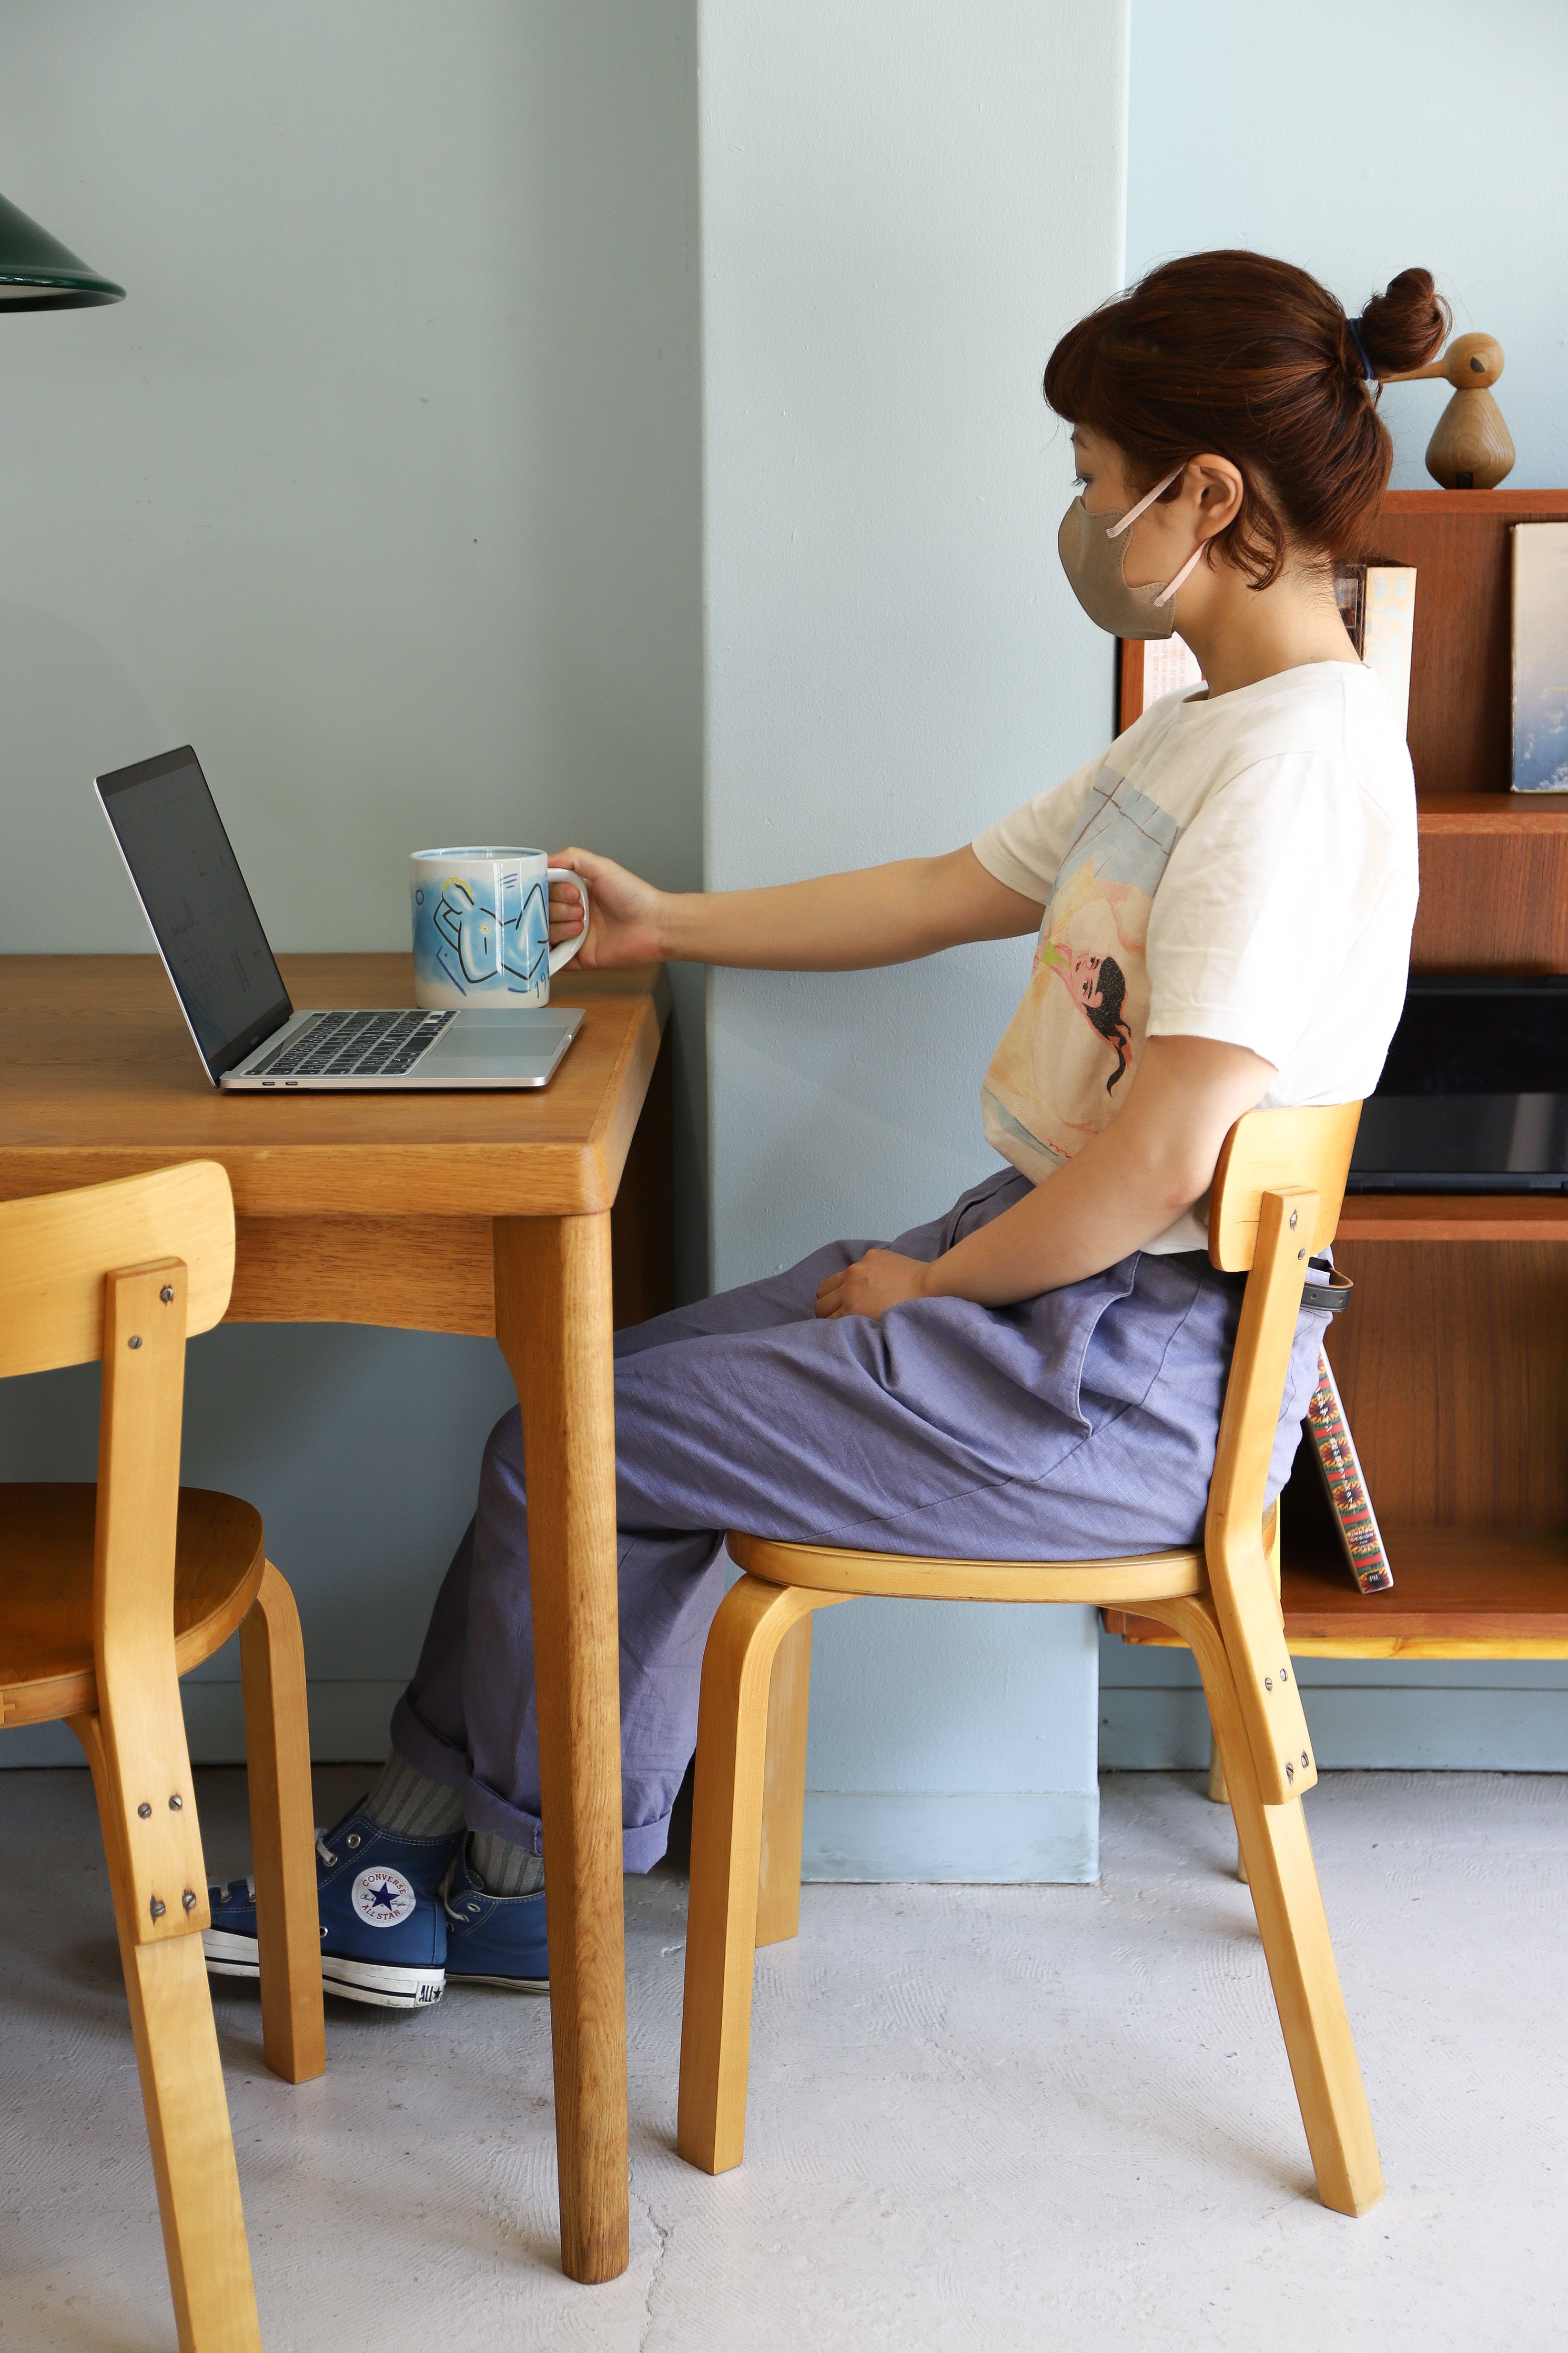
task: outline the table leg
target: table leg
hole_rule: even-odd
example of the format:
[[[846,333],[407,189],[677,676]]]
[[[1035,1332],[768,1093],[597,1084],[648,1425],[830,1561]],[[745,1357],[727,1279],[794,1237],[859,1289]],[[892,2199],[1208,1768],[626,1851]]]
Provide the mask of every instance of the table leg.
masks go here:
[[[522,1410],[540,1741],[563,2265],[569,2276],[587,2284],[616,2278],[628,2264],[628,2160],[610,1219],[606,1214],[494,1221],[496,1334],[518,1384]]]

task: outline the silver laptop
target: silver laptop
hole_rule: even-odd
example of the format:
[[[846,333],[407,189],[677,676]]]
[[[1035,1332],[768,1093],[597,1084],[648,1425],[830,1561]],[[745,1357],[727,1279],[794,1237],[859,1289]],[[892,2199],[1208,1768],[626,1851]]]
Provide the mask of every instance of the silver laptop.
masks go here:
[[[194,750],[188,746],[96,778],[98,793],[202,1061],[215,1085],[228,1091],[510,1090],[540,1088],[547,1084],[584,1018],[581,1008],[294,1009]]]

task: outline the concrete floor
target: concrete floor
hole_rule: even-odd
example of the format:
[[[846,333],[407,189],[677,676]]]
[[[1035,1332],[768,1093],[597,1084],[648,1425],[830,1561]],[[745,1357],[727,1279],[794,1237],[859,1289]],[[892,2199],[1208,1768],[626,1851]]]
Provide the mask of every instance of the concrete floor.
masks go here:
[[[1333,1774],[1310,1799],[1310,1821],[1389,2182],[1386,2201],[1357,2223],[1318,2206],[1246,1890],[1233,1878],[1230,1821],[1189,1777],[1132,1774],[1106,1781],[1101,1884],[1094,1888],[808,1887],[799,1941],[763,1954],[758,1971],[748,2163],[719,2181],[682,2167],[672,2148],[686,1885],[673,1871],[627,1883],[633,2176],[632,2267],[621,2282],[589,2291],[564,2282],[556,2264],[547,2007],[541,2001],[458,1989],[434,2013],[403,2018],[329,2003],[329,2074],[295,2091],[264,2071],[254,1990],[220,1993],[216,2010],[268,2353],[413,2353],[452,2347],[666,2353],[813,2348],[1216,2348],[1546,2349],[1567,2342],[1568,1809],[1561,1778]],[[136,2353],[175,2343],[108,1900],[86,1773],[9,1773],[1,1778],[0,2349]],[[243,1776],[198,1775],[206,1852],[218,1871],[246,1864]],[[338,1768],[319,1776],[320,1819],[331,1821],[364,1778]]]

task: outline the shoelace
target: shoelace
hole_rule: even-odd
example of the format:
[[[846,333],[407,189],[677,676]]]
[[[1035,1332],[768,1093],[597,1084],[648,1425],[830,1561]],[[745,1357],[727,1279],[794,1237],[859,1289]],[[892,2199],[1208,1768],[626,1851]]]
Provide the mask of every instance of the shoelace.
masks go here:
[[[449,1865],[444,1875],[439,1891],[444,1909],[449,1918],[466,1926],[470,1918],[478,1915],[481,1906],[479,1902],[469,1900],[460,1912],[453,1904],[450,1894],[454,1865]]]

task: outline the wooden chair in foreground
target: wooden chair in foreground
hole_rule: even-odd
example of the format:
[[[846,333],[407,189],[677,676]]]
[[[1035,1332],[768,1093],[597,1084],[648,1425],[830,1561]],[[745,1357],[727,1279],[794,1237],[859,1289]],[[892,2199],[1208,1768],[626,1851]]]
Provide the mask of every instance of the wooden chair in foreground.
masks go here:
[[[257,1896],[264,2049],[268,2065],[292,2083],[322,2073],[325,2052],[302,1643],[292,1593],[265,1556],[262,1521],[251,1506],[225,1495],[178,1487],[185,1341],[219,1322],[228,1303],[236,1252],[228,1177],[216,1164],[197,1162],[128,1180],[0,1205],[0,1377],[103,1360],[98,1485],[0,1486],[0,1721],[8,1725],[68,1720],[88,1754],[102,1830],[181,2348],[187,2353],[250,2353],[261,2341],[201,1935],[211,1916],[177,1679],[240,1630]]]
[[[1249,1271],[1221,1424],[1202,1548],[1112,1560],[1038,1563],[924,1559],[730,1535],[730,1553],[747,1573],[721,1605],[704,1653],[696,1769],[678,2140],[686,2160],[713,2174],[739,2165],[743,2152],[754,1947],[797,1934],[811,1612],[858,1595],[1130,1607],[1173,1626],[1191,1647],[1202,1673],[1321,2197],[1331,2210],[1356,2216],[1376,2202],[1384,2186],[1300,1801],[1317,1778],[1268,1557],[1275,1532],[1264,1520],[1265,1488],[1309,1256],[1334,1236],[1361,1106],[1248,1113],[1230,1131],[1215,1176],[1210,1206],[1211,1260],[1220,1270]]]

